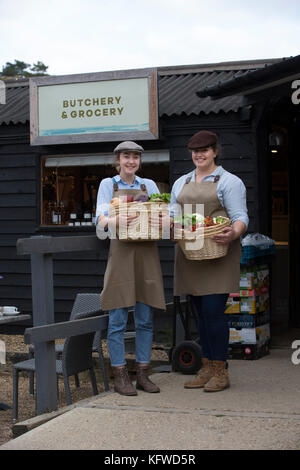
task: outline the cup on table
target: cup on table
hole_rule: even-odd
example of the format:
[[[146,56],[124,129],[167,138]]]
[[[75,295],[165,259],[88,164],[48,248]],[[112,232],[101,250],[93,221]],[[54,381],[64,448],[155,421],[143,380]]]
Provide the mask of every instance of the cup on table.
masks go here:
[[[2,309],[3,314],[12,314],[16,313],[15,314],[19,313],[18,308],[14,306],[3,306]]]

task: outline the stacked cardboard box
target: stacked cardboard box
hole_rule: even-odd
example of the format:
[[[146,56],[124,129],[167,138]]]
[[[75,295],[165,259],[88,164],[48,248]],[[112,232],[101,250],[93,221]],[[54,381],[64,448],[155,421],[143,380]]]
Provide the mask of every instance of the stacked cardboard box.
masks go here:
[[[234,350],[238,347],[239,351],[244,350],[244,358],[249,358],[254,359],[260,357],[268,352],[268,346],[270,338],[270,321],[269,298],[269,289],[270,285],[269,278],[269,266],[263,265],[241,266],[240,291],[229,295],[225,311],[230,328],[230,337],[231,355],[234,355]]]

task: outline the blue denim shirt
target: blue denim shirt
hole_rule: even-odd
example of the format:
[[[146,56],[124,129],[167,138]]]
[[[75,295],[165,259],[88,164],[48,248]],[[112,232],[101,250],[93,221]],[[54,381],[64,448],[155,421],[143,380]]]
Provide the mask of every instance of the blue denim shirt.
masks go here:
[[[214,172],[208,176],[204,177],[202,181],[213,181],[218,174],[220,178],[217,184],[217,195],[221,204],[225,209],[232,223],[239,220],[245,224],[247,229],[249,221],[246,200],[246,189],[244,184],[241,179],[225,170],[222,166],[218,166]],[[192,171],[176,180],[172,188],[171,197],[171,207],[177,203],[177,198],[181,191],[188,177],[190,177],[192,182],[195,182],[195,170]]]

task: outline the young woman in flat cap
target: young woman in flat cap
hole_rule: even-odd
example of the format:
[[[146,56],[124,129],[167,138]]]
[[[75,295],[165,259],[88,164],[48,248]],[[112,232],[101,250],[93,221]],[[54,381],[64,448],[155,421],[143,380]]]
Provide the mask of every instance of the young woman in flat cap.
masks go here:
[[[206,130],[202,130],[191,137],[188,144],[195,167],[193,171],[179,178],[173,185],[171,196],[171,204],[179,203],[184,214],[184,204],[204,204],[204,216],[216,217],[221,216],[229,217],[231,221],[231,226],[224,228],[222,233],[213,237],[215,242],[221,244],[229,244],[228,254],[224,257],[210,260],[188,260],[177,244],[176,248],[174,278],[174,296],[190,295],[198,316],[198,326],[200,341],[202,349],[202,366],[194,380],[185,383],[185,388],[204,388],[208,392],[220,391],[230,386],[228,373],[227,354],[229,339],[229,328],[224,311],[227,299],[229,293],[239,291],[240,267],[240,237],[245,231],[248,225],[248,219],[246,201],[246,190],[242,181],[237,177],[216,164],[216,158],[218,154],[218,143],[216,134]]]
[[[159,388],[148,377],[148,372],[151,354],[153,333],[152,322],[152,307],[165,310],[163,283],[157,243],[153,241],[127,243],[113,237],[110,241],[110,248],[101,299],[102,310],[109,311],[109,321],[107,338],[111,364],[113,368],[115,380],[115,390],[122,395],[137,395],[136,388],[152,393],[159,392]],[[140,166],[143,148],[134,142],[126,141],[118,145],[115,149],[115,165],[119,174],[111,178],[102,179],[98,192],[97,201],[97,231],[106,230],[110,227],[118,226],[122,217],[122,222],[127,226],[136,218],[132,216],[122,216],[109,217],[108,208],[111,200],[116,197],[125,196],[137,196],[142,195],[149,196],[160,191],[152,180],[139,178],[136,173]],[[126,365],[124,340],[129,308],[134,308],[134,315],[136,334],[137,383],[135,388],[129,377]]]

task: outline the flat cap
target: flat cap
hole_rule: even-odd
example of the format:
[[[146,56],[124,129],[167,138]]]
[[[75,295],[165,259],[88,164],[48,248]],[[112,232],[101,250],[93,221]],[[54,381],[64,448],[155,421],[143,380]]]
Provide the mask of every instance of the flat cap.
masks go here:
[[[121,151],[133,151],[141,153],[144,151],[143,147],[139,145],[132,141],[124,141],[117,145],[118,146],[114,149],[114,153],[117,153]]]
[[[201,130],[195,134],[191,137],[188,143],[188,148],[191,149],[201,148],[208,147],[214,145],[216,145],[218,141],[217,136],[216,134],[210,131],[205,130]]]

